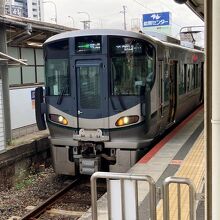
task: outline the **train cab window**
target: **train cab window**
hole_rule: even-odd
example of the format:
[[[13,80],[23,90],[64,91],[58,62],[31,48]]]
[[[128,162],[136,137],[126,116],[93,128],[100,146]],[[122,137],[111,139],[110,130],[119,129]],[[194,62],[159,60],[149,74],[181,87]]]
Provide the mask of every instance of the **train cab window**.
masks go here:
[[[70,95],[70,83],[69,62],[69,57],[68,40],[63,40],[65,41],[61,41],[49,44],[45,46],[45,69],[46,83],[46,87],[47,95],[58,96],[62,94],[63,95]]]
[[[154,49],[152,45],[146,42],[136,39],[132,38],[118,37],[111,37],[109,41],[110,52],[111,62],[111,89],[112,95],[128,95],[139,96],[142,89],[142,87],[147,87],[152,88],[154,82],[155,76],[155,53]]]

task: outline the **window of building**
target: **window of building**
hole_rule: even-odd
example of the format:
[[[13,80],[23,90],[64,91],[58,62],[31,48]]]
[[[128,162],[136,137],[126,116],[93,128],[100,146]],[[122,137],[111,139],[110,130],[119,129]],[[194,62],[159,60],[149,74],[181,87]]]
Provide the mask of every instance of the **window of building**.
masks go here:
[[[25,60],[27,60],[28,65],[35,65],[35,60],[34,49],[32,48],[21,48],[21,58]]]
[[[19,67],[15,67],[11,68],[8,68],[9,80],[9,85],[20,85],[21,83],[21,68]]]
[[[36,83],[35,71],[35,67],[33,66],[25,66],[23,67],[22,68],[22,74],[23,84],[31,84]]]
[[[8,74],[9,72],[9,85],[12,86],[18,86],[30,84],[43,83],[45,82],[44,71],[44,70],[43,49],[26,48],[10,47],[8,47],[8,54],[18,59],[22,58],[23,59],[27,60],[28,66],[17,67],[13,67],[13,68],[9,67]]]

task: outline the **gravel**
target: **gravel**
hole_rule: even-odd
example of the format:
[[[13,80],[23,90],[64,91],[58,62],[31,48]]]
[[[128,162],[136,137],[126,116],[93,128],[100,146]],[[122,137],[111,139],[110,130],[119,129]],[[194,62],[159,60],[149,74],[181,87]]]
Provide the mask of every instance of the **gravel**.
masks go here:
[[[44,171],[29,175],[21,181],[17,181],[11,188],[11,184],[0,185],[0,220],[17,220],[24,215],[30,211],[26,208],[29,206],[37,206],[43,202],[54,194],[60,190],[64,188],[64,186],[70,183],[75,177],[64,176],[60,176],[54,173],[54,169],[50,167],[42,170]],[[82,213],[87,211],[91,206],[90,181],[89,182],[90,176],[81,176],[78,185],[77,185],[55,203],[51,208],[68,211],[74,211]],[[79,217],[68,215],[60,215],[46,213],[39,218],[42,220],[77,220]],[[106,187],[98,184],[98,192],[97,194],[98,198],[105,193]]]
[[[43,172],[27,176],[26,178],[19,182],[15,183],[13,187],[9,188],[9,186],[5,185],[0,187],[0,220],[6,220],[13,216],[22,216],[28,212],[25,208],[28,206],[36,206],[64,187],[65,183],[68,179],[67,177],[57,176],[54,172],[52,168],[48,168]],[[62,219],[68,219],[67,217]]]

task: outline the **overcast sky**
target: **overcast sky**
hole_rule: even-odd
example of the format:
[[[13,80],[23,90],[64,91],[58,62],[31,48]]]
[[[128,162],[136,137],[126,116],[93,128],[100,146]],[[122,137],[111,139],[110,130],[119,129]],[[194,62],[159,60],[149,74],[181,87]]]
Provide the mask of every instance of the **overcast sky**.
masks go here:
[[[53,0],[57,7],[57,16],[58,24],[60,24],[72,27],[73,26],[82,30],[83,26],[80,21],[87,20],[88,18],[87,14],[78,14],[79,11],[83,12],[87,12],[90,16],[91,24],[91,28],[112,28],[123,29],[123,14],[119,12],[123,11],[123,5],[125,5],[127,10],[126,17],[128,31],[131,27],[132,20],[137,19],[141,19],[143,14],[157,12],[168,11],[172,13],[172,34],[173,36],[177,35],[181,27],[185,26],[194,25],[203,25],[203,23],[188,7],[184,5],[180,5],[176,4],[173,0]],[[55,13],[54,6],[50,3],[44,3],[44,20],[48,22],[54,22]],[[68,18],[69,15],[74,19]]]

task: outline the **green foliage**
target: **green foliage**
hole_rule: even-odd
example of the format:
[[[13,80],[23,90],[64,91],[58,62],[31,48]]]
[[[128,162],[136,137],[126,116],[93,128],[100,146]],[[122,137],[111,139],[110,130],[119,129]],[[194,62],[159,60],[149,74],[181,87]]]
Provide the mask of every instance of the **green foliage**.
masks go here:
[[[15,184],[15,188],[18,190],[20,190],[34,183],[35,179],[33,176],[30,176],[21,181]]]

